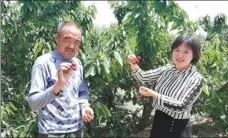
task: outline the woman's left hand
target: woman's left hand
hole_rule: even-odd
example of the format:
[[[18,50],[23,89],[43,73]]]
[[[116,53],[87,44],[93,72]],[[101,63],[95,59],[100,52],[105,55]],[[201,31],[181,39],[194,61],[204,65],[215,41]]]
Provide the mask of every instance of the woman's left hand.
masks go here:
[[[157,92],[154,91],[146,87],[142,86],[140,86],[139,89],[139,93],[143,96],[152,96],[153,98],[157,98]]]

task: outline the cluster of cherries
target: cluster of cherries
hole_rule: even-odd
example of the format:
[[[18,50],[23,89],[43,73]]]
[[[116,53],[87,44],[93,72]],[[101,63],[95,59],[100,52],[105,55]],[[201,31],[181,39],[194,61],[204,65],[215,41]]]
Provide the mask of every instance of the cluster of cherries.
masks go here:
[[[77,66],[75,62],[74,61],[71,65],[72,70],[76,71],[77,70]]]

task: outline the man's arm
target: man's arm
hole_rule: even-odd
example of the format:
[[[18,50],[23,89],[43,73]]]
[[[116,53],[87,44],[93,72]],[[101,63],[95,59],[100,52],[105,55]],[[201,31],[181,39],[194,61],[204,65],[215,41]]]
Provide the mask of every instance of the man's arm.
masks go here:
[[[83,80],[79,87],[79,102],[81,109],[85,107],[85,106],[89,106],[90,105],[88,101],[88,96],[89,98],[88,93],[88,86],[86,81],[84,77]]]
[[[37,65],[35,65],[32,70],[31,79],[31,87],[28,96],[28,100],[29,106],[30,106],[32,110],[38,110],[42,108],[55,99],[56,95],[55,97],[53,90],[53,86],[52,86],[47,89],[45,89],[45,87],[46,83],[44,70],[41,67],[41,65],[35,66]]]

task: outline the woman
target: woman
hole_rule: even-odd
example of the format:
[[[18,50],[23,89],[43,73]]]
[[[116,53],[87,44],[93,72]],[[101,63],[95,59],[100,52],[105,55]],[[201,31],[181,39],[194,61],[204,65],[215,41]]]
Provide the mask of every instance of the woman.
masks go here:
[[[172,62],[162,67],[160,67],[154,70],[145,71],[141,70],[137,64],[134,64],[135,54],[128,55],[128,62],[131,68],[133,77],[139,81],[143,83],[152,81],[156,82],[155,90],[150,89],[143,86],[139,87],[139,93],[143,96],[151,96],[154,98],[153,105],[154,109],[156,110],[152,127],[150,137],[153,138],[179,138],[184,129],[187,124],[190,117],[190,113],[192,109],[193,104],[198,98],[200,96],[203,82],[203,79],[201,75],[196,69],[196,65],[199,60],[201,52],[200,51],[200,44],[193,36],[189,35],[180,35],[173,43],[171,49],[172,58]]]

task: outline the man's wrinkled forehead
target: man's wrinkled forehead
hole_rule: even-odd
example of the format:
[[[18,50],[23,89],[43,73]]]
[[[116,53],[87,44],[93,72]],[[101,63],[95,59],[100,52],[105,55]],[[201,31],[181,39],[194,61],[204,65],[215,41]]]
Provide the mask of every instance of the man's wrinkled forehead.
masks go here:
[[[77,35],[74,35],[71,33],[67,34],[64,34],[63,37],[65,39],[71,39],[79,41],[81,41],[81,36]]]
[[[72,28],[67,28],[66,31],[68,33],[70,33],[74,35],[76,35],[81,31],[77,28],[74,28],[70,27]]]
[[[65,39],[65,37],[76,39],[78,40],[79,39],[80,41],[81,37],[81,33],[80,29],[73,27],[67,27],[62,29],[62,33]]]

